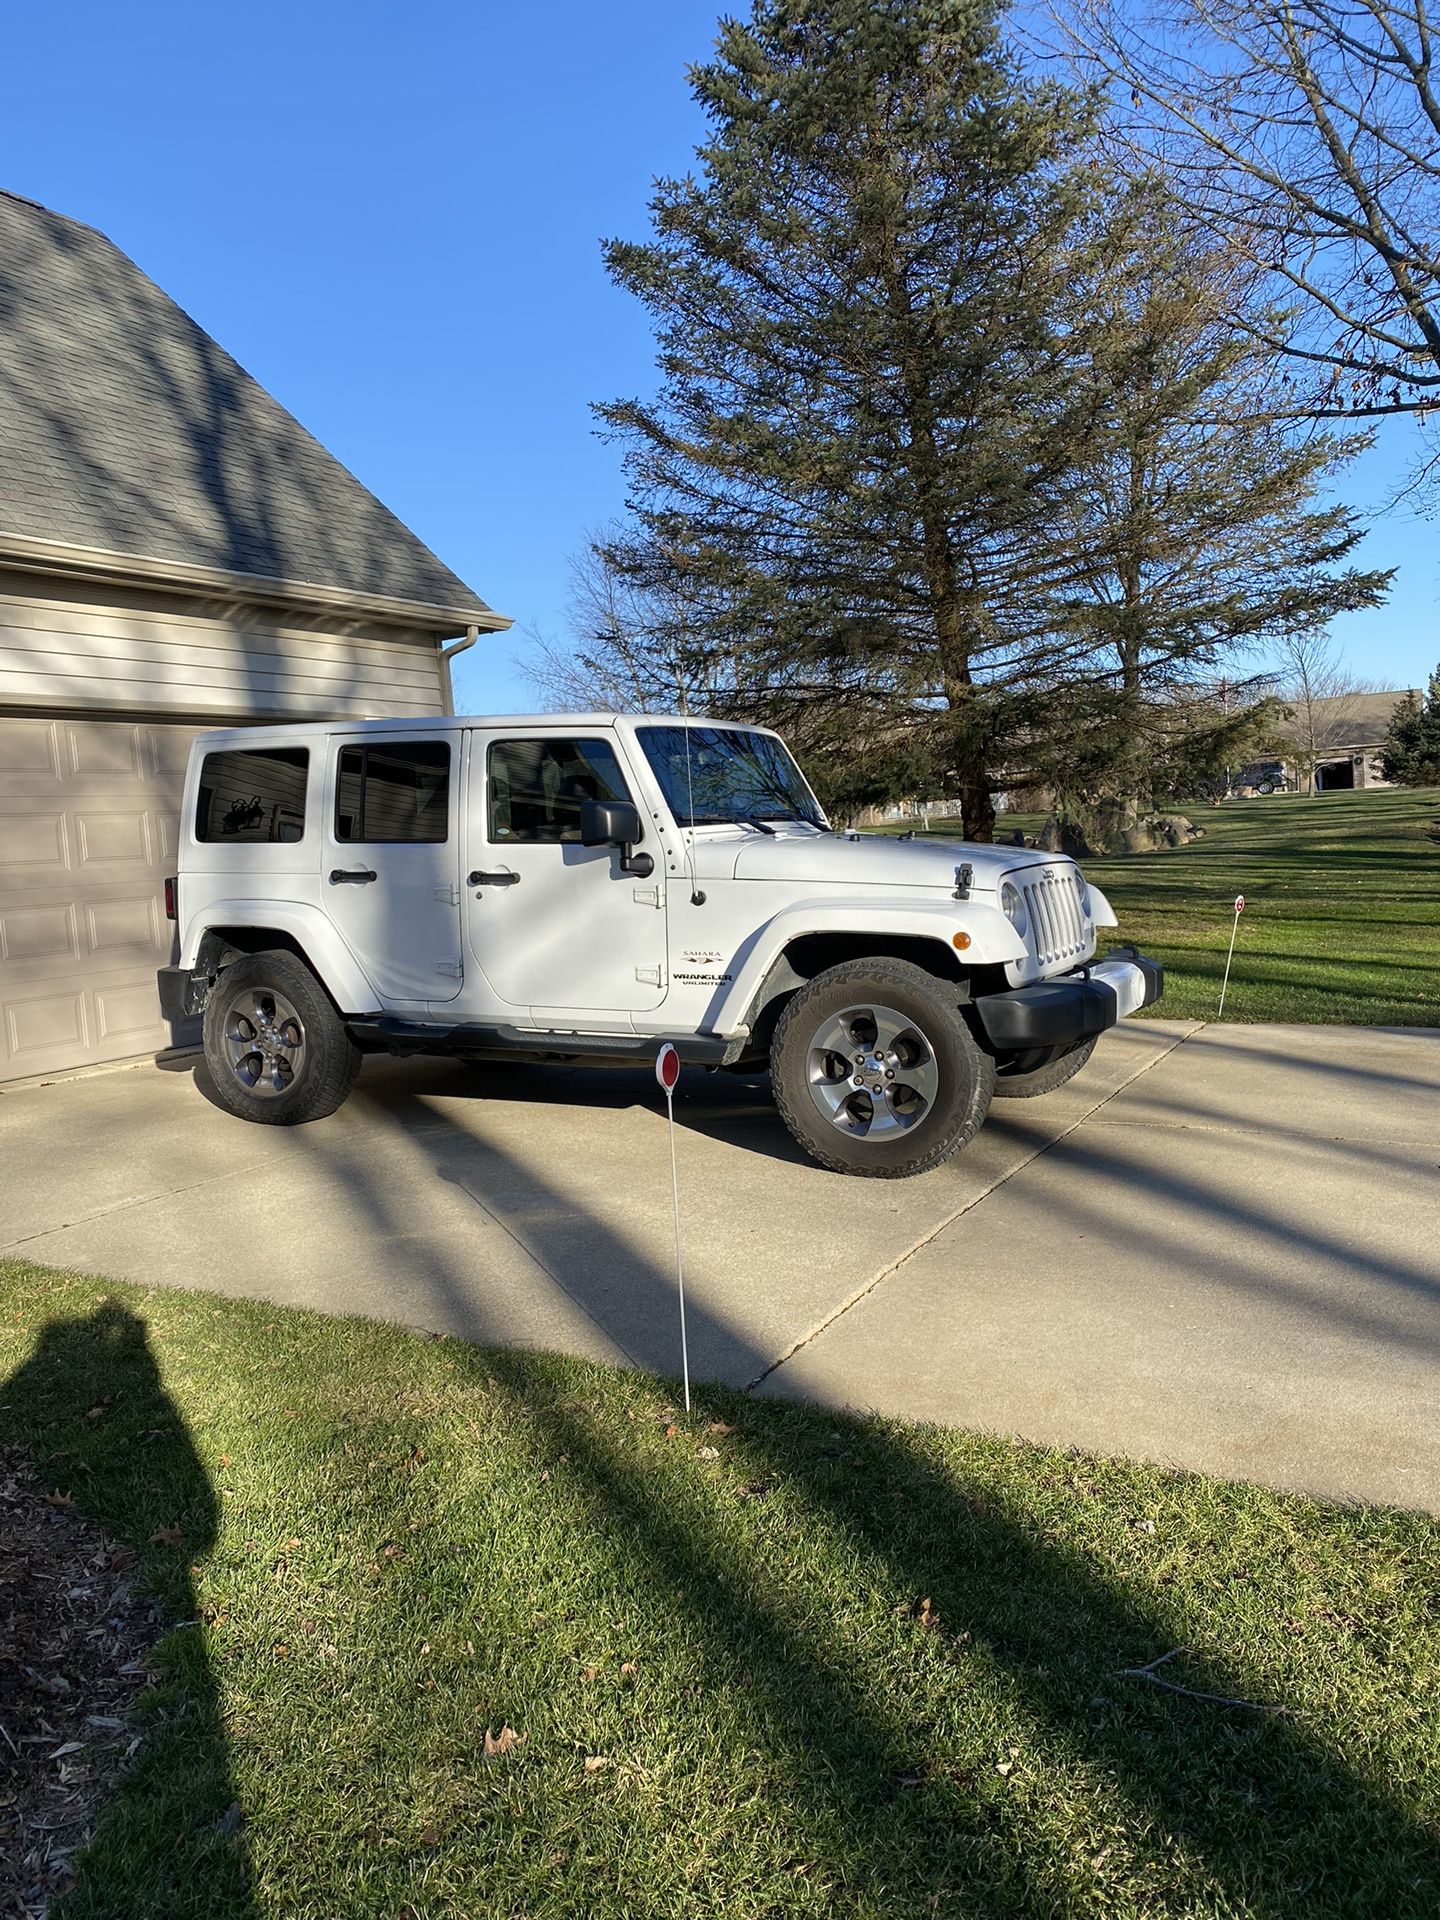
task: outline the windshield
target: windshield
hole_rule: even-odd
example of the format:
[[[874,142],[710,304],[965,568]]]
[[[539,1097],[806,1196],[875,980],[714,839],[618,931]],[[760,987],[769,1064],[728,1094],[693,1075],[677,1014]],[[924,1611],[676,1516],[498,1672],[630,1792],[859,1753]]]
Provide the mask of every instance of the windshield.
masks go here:
[[[699,726],[641,726],[636,733],[671,810],[681,826],[796,820],[823,828],[827,825],[795,762],[779,739],[765,733]]]

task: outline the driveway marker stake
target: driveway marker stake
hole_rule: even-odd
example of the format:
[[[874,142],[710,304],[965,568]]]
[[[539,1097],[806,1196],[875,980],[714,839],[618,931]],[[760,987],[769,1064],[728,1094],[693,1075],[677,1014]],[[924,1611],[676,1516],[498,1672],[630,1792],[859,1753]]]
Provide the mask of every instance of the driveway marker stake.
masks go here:
[[[672,1177],[676,1269],[679,1305],[685,1411],[688,1415],[691,1409],[680,1218],[673,1104],[674,1092],[680,1069],[680,1060],[675,1047],[667,1042],[661,1047],[656,1060],[656,1078],[666,1096]]]
[[[1240,916],[1245,907],[1244,895],[1240,893],[1234,901],[1234,918],[1218,1010],[1216,1016],[1217,1020],[1223,1018],[1223,1011],[1228,981]]]

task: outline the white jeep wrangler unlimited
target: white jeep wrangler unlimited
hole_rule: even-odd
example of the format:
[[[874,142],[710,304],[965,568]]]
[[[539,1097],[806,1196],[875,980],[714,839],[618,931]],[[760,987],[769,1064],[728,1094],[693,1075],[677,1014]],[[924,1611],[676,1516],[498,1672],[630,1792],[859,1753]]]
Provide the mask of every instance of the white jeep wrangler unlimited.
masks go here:
[[[685,1063],[770,1072],[776,1103],[791,1133],[816,1160],[838,1171],[895,1178],[933,1168],[972,1138],[995,1095],[1025,1097],[1060,1087],[1087,1061],[1099,1033],[1160,995],[1161,968],[1128,948],[1095,961],[1096,927],[1116,925],[1110,905],[1067,858],[1014,849],[833,832],[784,742],[768,731],[712,721],[589,714],[284,725],[210,732],[195,741],[187,774],[174,896],[179,964],[160,971],[161,1004],[176,1022],[203,1013],[205,1053],[218,1100],[237,1117],[289,1124],[329,1115],[348,1095],[366,1051],[633,1065],[672,1041]]]

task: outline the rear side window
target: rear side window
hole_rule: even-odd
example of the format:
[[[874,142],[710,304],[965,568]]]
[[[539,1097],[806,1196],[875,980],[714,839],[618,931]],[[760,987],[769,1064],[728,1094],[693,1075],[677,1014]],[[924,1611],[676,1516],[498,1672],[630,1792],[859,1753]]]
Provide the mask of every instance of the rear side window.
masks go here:
[[[580,841],[580,808],[585,799],[623,801],[631,799],[614,748],[604,739],[520,739],[494,743],[489,755],[489,837],[491,842],[532,843]]]
[[[442,843],[448,838],[450,771],[450,747],[448,741],[374,742],[342,747],[338,764],[335,837],[341,843]]]
[[[195,827],[197,841],[208,843],[250,844],[300,841],[304,832],[309,753],[304,747],[277,747],[217,751],[206,755],[202,764]]]

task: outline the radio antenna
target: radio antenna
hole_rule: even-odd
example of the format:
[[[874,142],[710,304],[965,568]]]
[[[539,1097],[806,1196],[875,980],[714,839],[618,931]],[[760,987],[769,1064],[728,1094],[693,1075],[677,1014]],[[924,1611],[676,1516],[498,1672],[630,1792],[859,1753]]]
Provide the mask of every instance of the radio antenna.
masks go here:
[[[706,897],[698,888],[694,852],[694,835],[695,827],[693,793],[693,778],[688,701],[685,689],[677,674],[677,689],[684,731],[687,779],[687,807],[688,811],[687,848],[689,874],[691,885],[690,904],[694,906],[704,905]]]

